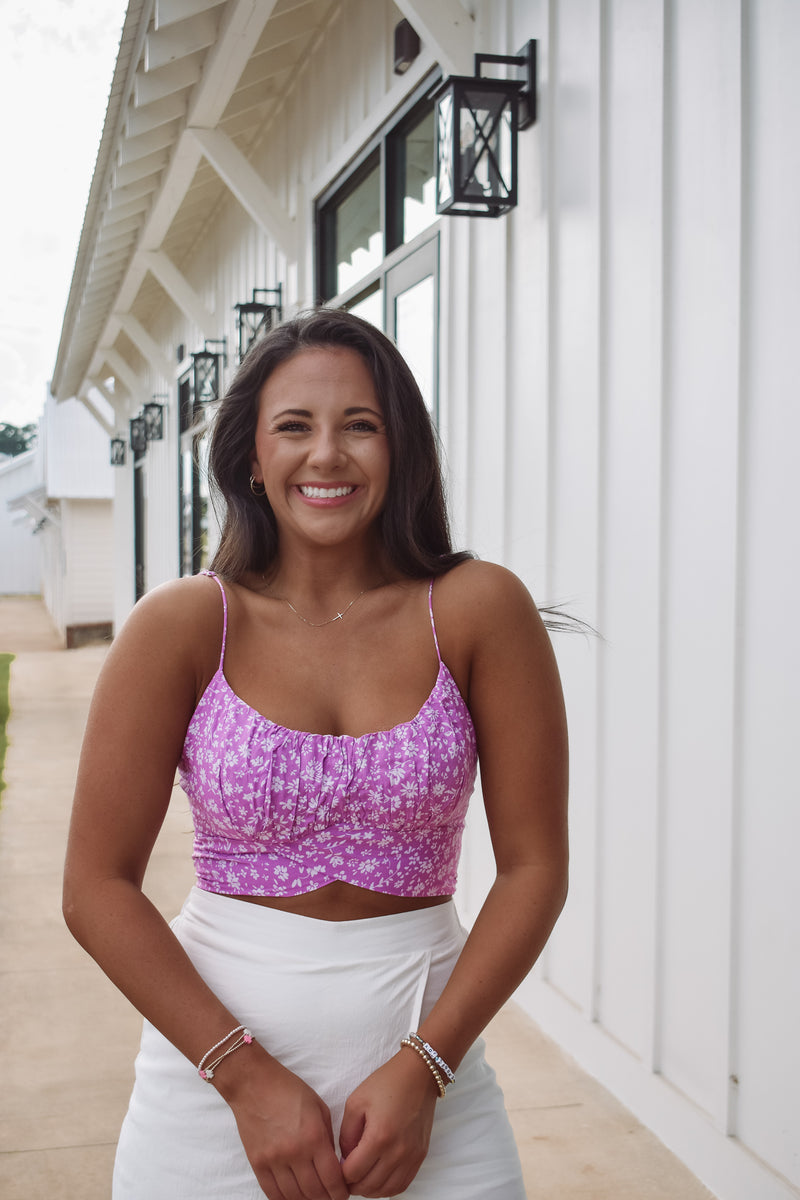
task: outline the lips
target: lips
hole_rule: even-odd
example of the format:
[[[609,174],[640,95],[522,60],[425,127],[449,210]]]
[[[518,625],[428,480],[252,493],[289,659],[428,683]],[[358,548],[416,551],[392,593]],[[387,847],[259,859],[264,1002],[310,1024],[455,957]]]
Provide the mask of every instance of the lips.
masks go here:
[[[349,495],[355,491],[355,485],[346,485],[331,487],[323,487],[311,485],[298,485],[298,489],[305,498],[312,499],[334,499],[343,497]]]

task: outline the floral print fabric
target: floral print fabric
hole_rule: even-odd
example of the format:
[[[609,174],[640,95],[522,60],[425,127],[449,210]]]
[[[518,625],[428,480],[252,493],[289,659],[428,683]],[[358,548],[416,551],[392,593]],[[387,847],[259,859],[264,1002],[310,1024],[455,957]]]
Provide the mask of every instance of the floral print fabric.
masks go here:
[[[222,671],[228,609],[220,580],[225,608],[222,657],[217,671],[197,707],[188,728],[179,769],[182,786],[189,799],[195,827],[194,860],[200,889],[235,895],[296,896],[338,880],[388,894],[420,897],[451,894],[455,889],[463,826],[477,768],[475,733],[470,714],[441,656],[436,684],[417,715],[409,722],[362,736],[312,734],[279,726],[243,702],[231,689]]]

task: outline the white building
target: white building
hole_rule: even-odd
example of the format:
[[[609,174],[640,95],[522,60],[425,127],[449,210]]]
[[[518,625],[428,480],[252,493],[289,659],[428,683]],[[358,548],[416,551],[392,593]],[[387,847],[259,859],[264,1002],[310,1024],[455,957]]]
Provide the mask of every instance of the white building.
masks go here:
[[[561,600],[602,630],[603,642],[557,637],[573,744],[571,899],[541,963],[518,995],[527,1010],[650,1126],[724,1200],[783,1200],[800,1195],[800,958],[798,947],[800,811],[792,748],[800,716],[800,627],[792,611],[800,580],[797,530],[800,424],[793,340],[800,325],[800,144],[795,129],[800,103],[800,4],[790,0],[251,0],[130,0],[53,381],[59,402],[105,390],[122,440],[147,401],[164,405],[164,436],[114,470],[115,620],[123,619],[139,592],[204,562],[217,534],[191,454],[190,418],[204,412],[191,355],[208,348],[227,382],[236,366],[236,304],[281,298],[284,314],[323,299],[357,308],[395,335],[423,380],[445,446],[458,541],[517,570],[540,600]],[[431,86],[440,74],[472,74],[474,51],[515,55],[531,38],[538,40],[538,123],[520,134],[519,206],[494,221],[434,215]],[[474,914],[492,867],[476,804],[463,867],[462,908]],[[393,73],[394,28],[405,16],[421,37],[421,51],[402,75]]]
[[[39,478],[37,449],[31,449],[21,454],[0,460],[0,595],[14,595],[35,594],[40,591],[40,564],[38,550],[31,533],[25,514],[8,508],[9,502],[34,488]]]
[[[0,548],[6,536],[14,535],[14,565],[10,574],[16,579],[25,563],[25,585],[6,589],[0,574],[0,592],[7,590],[40,593],[55,625],[68,648],[111,634],[113,611],[114,545],[113,540],[113,478],[108,453],[108,435],[98,422],[107,420],[102,411],[106,402],[99,397],[91,415],[83,404],[71,399],[59,405],[49,396],[39,423],[37,448],[11,461],[19,463],[17,474],[9,464],[5,469],[13,487],[6,486],[0,466]],[[8,565],[0,567],[3,573],[10,571]]]

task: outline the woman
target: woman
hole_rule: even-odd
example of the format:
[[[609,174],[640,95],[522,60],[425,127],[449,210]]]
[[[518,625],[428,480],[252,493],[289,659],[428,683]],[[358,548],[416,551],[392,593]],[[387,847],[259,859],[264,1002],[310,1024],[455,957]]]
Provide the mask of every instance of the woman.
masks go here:
[[[114,1195],[121,1200],[185,1197],[233,1200],[335,1200],[402,1195],[410,1200],[519,1200],[525,1193],[501,1094],[483,1057],[480,1032],[531,968],[556,920],[566,893],[566,731],[560,687],[548,636],[527,591],[509,571],[451,551],[434,437],[418,388],[395,347],[376,328],[345,312],[320,310],[286,323],[250,350],[219,410],[212,439],[209,473],[227,508],[214,572],[164,585],[141,600],[111,648],[92,704],[79,771],[65,877],[65,917],[74,935],[146,1018],[134,1092],[118,1148]],[[141,891],[145,868],[169,802],[176,766],[193,809],[198,885],[170,928]],[[497,876],[469,937],[458,924],[452,903],[461,833],[478,754]]]

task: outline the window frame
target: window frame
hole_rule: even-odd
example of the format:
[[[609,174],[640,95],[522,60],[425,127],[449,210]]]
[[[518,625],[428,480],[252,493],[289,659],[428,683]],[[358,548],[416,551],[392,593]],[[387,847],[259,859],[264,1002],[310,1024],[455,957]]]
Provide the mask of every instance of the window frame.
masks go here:
[[[404,136],[434,103],[428,98],[441,78],[441,69],[437,67],[410,93],[394,113],[366,142],[344,170],[322,191],[315,202],[314,237],[314,274],[317,302],[341,307],[352,303],[374,286],[376,282],[412,248],[418,248],[436,232],[440,217],[408,242],[403,243],[404,152]],[[337,206],[345,200],[374,168],[376,159],[380,169],[380,229],[383,240],[383,257],[379,264],[343,292],[335,291],[336,255],[335,222]]]

